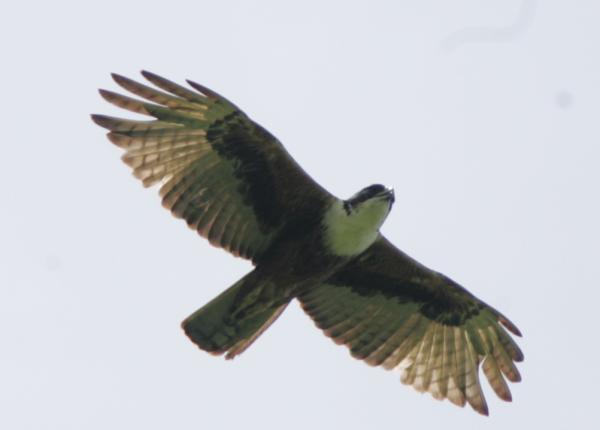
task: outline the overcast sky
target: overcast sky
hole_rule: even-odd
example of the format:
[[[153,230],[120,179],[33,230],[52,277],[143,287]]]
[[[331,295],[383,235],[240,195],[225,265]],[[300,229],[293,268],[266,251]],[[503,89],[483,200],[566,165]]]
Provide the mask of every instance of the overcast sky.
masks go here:
[[[600,177],[600,5],[595,1],[460,0],[364,2],[201,1],[57,2],[9,2],[0,7],[2,155],[0,178],[0,428],[7,429],[327,429],[404,428],[497,429],[533,427],[549,429],[596,428],[600,373],[598,344]],[[523,383],[511,385],[514,402],[503,403],[485,386],[491,415],[488,419],[400,384],[399,375],[367,366],[327,339],[295,303],[248,351],[231,363],[200,351],[181,333],[179,322],[249,271],[250,264],[210,245],[161,208],[156,190],[144,190],[119,159],[121,153],[89,119],[89,113],[119,113],[99,98],[96,88],[116,89],[110,71],[134,77],[144,68],[176,81],[191,78],[225,95],[278,137],[296,159],[316,180],[341,198],[377,181],[396,188],[396,204],[382,231],[403,250],[430,267],[446,274],[510,317],[523,332]]]

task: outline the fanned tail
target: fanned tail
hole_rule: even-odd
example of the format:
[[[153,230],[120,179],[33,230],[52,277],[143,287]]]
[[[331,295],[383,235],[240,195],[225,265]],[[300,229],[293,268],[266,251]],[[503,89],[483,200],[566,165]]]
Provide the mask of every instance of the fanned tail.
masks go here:
[[[247,285],[248,276],[246,276],[207,304],[195,312],[182,322],[182,327],[186,335],[201,349],[215,355],[221,355],[226,353],[225,359],[231,359],[245,351],[279,316],[285,309],[289,301],[282,304],[272,305],[273,301],[262,304],[258,301],[252,304],[252,312],[242,312],[240,307],[248,304],[240,301],[241,293],[245,297],[254,296],[254,294],[247,294],[246,288],[260,291],[260,285]]]

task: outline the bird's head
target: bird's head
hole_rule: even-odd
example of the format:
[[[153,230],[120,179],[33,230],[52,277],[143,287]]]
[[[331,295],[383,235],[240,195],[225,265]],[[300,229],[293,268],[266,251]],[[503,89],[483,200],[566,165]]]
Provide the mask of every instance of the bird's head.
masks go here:
[[[348,216],[356,216],[362,213],[371,212],[376,213],[380,213],[383,218],[382,222],[388,214],[395,200],[394,190],[386,187],[380,184],[373,184],[361,190],[348,199],[344,201],[344,208]]]
[[[336,255],[353,256],[361,253],[376,240],[379,234],[379,229],[387,217],[394,201],[394,191],[381,185],[377,184],[365,188],[346,200],[336,201],[327,212],[324,217],[324,223],[327,232],[326,239],[330,251]]]

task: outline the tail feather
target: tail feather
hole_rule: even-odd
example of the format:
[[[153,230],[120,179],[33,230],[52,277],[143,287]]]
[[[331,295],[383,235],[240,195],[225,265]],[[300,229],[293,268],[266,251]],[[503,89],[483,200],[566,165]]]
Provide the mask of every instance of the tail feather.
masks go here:
[[[182,322],[182,327],[186,335],[201,349],[215,355],[221,355],[226,353],[226,359],[231,359],[245,351],[280,315],[285,309],[289,301],[274,307],[266,303],[263,309],[253,312],[249,315],[239,311],[237,307],[238,302],[237,298],[241,290],[252,286],[245,285],[244,278],[191,315]]]
[[[270,315],[268,318],[253,334],[246,338],[241,339],[237,342],[230,348],[227,350],[227,354],[225,356],[226,359],[232,359],[246,350],[263,332],[267,330],[270,326],[281,314],[285,309],[289,302],[286,303],[278,307],[273,311],[269,310]]]

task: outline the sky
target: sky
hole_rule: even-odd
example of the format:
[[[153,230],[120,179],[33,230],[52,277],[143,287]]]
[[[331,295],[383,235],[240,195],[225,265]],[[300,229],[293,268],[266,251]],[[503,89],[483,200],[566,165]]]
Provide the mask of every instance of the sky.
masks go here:
[[[597,311],[599,302],[600,68],[600,5],[596,1],[469,0],[285,2],[277,1],[139,1],[57,2],[13,2],[0,5],[2,156],[0,178],[0,427],[12,430],[234,428],[290,429],[439,428],[453,429],[594,428],[600,378]],[[375,182],[395,187],[396,204],[381,231],[397,246],[426,265],[447,275],[507,315],[523,331],[522,383],[511,385],[513,403],[504,403],[484,384],[491,417],[435,400],[400,383],[398,374],[364,365],[323,335],[295,302],[246,353],[230,362],[199,351],[178,328],[182,320],[251,270],[250,264],[210,245],[161,208],[156,189],[144,190],[119,159],[121,153],[89,119],[89,113],[121,114],[98,96],[97,88],[117,89],[110,72],[136,77],[144,68],[181,83],[188,77],[222,93],[280,139],[298,162],[321,184],[342,199]]]

